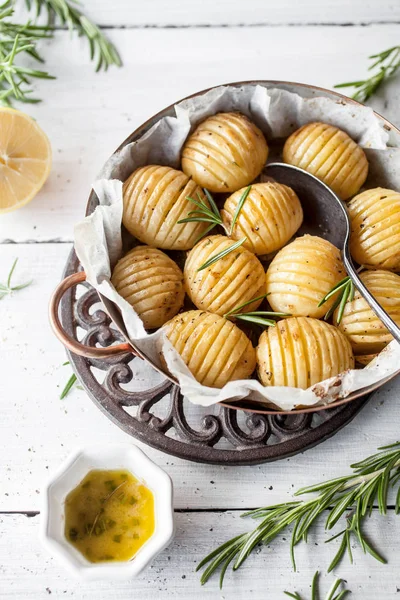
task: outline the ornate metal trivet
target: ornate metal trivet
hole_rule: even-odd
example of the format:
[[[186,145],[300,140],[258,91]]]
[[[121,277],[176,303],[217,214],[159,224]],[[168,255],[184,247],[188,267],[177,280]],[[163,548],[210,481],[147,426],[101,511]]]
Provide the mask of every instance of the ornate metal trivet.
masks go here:
[[[287,457],[312,447],[330,437],[351,421],[370,398],[364,397],[330,410],[313,413],[286,416],[276,415],[263,415],[230,409],[219,405],[209,408],[195,407],[183,398],[178,387],[152,370],[144,361],[129,354],[104,360],[82,358],[74,354],[69,354],[70,361],[81,383],[91,398],[110,419],[126,432],[151,446],[178,457],[194,461],[215,464],[246,465],[276,460]],[[92,347],[99,343],[105,346],[122,340],[121,335],[111,324],[110,319],[101,307],[96,291],[84,282],[64,295],[61,306],[61,317],[66,332]],[[65,277],[79,270],[79,263],[73,251],[66,264]],[[155,381],[149,388],[149,379]]]

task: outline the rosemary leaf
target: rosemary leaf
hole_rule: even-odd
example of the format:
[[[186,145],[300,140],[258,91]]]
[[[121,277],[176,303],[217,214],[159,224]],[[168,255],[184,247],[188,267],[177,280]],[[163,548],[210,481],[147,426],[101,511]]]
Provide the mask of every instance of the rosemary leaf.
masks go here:
[[[251,190],[251,185],[244,190],[244,191],[238,202],[232,221],[229,235],[232,235],[234,227],[238,218],[240,212]]]
[[[316,573],[315,573],[312,581],[311,594],[311,600],[317,600],[317,589],[319,573],[317,570]]]
[[[243,308],[259,300],[266,298],[269,294],[266,294],[262,295],[247,301],[241,304],[234,308],[230,311],[223,315],[226,318],[232,314],[238,312]]]
[[[246,322],[250,322],[265,327],[275,326],[276,322],[274,321],[269,319],[265,319],[261,317],[255,316],[248,314],[236,314],[234,315],[235,319],[241,320]]]
[[[244,237],[219,253],[209,259],[198,268],[197,271],[200,271],[205,269],[226,256],[241,246],[247,239],[247,237]]]
[[[219,210],[211,194],[208,190],[204,188],[204,192],[210,204],[215,215],[221,219],[221,223],[222,221],[222,220],[220,216]]]
[[[77,380],[77,378],[75,374],[72,374],[64,388],[60,395],[60,398],[61,400],[65,398],[69,393],[76,382]]]
[[[11,281],[16,265],[18,261],[18,258],[16,258],[13,263],[7,279],[7,285],[6,283],[7,288],[10,288],[11,286]]]

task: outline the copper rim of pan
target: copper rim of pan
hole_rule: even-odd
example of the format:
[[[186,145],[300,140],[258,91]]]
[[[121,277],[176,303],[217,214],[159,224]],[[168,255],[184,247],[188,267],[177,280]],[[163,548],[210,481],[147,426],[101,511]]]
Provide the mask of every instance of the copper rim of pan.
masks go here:
[[[289,411],[280,410],[262,406],[258,403],[242,400],[235,402],[221,402],[220,405],[236,410],[241,410],[255,414],[288,415],[309,413],[336,408],[377,390],[397,375],[396,373],[376,383],[351,394],[347,397],[324,405],[300,408]],[[287,87],[302,88],[333,97],[347,104],[351,103],[357,106],[363,106],[361,103],[342,94],[316,86],[294,82],[273,80],[257,80],[253,81],[244,81],[228,83],[222,85],[238,87],[245,85],[261,85],[271,87]],[[213,86],[185,97],[175,102],[157,113],[141,125],[125,139],[112,155],[115,154],[128,144],[140,137],[168,112],[173,110],[175,105],[181,102],[204,94],[218,86]],[[134,343],[126,338],[134,351],[133,353],[147,361],[154,368],[176,384],[176,379],[158,367],[137,348]],[[400,130],[384,117],[375,111],[374,112],[377,118],[383,122],[385,129],[389,131],[394,130],[400,137]],[[96,204],[96,196],[92,189],[87,204],[86,215],[90,214],[90,206]],[[126,337],[126,333],[122,331],[123,335]]]

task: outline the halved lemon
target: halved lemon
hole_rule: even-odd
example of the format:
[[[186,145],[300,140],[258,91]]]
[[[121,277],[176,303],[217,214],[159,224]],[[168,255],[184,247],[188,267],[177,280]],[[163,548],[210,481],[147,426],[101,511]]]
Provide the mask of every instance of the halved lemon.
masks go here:
[[[51,147],[47,136],[33,119],[24,113],[10,108],[0,107],[0,213],[11,211],[21,207],[33,199],[42,187],[48,177],[51,167]]]

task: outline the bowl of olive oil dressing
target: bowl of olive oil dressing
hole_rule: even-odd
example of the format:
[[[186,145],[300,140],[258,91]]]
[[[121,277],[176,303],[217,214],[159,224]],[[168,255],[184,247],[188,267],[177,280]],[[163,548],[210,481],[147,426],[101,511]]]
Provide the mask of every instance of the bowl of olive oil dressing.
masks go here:
[[[41,537],[45,546],[76,574],[85,578],[130,578],[141,572],[154,557],[172,541],[174,528],[173,520],[172,483],[168,475],[156,465],[138,448],[131,444],[87,448],[71,456],[51,479],[45,489]]]

